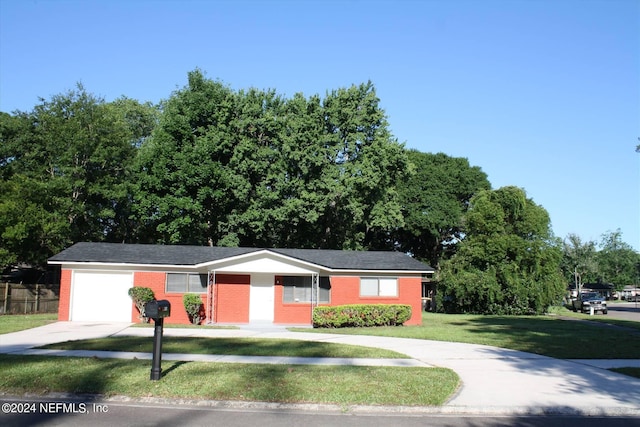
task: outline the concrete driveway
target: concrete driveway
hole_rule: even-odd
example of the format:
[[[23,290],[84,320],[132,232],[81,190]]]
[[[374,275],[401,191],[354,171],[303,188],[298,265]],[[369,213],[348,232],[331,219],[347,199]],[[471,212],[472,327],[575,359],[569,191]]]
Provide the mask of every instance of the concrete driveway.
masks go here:
[[[30,348],[42,346],[47,344],[75,340],[80,340],[110,336],[115,334],[130,327],[131,323],[88,322],[87,322],[58,322],[47,325],[22,331],[0,335],[0,353],[13,353],[22,351]]]
[[[460,376],[462,383],[460,390],[446,405],[437,409],[441,413],[472,414],[507,414],[640,415],[640,380],[612,372],[584,361],[567,361],[516,351],[478,345],[411,339],[365,336],[322,334],[307,332],[290,332],[282,328],[249,328],[236,329],[164,329],[164,336],[242,337],[280,338],[349,344],[383,348],[401,352],[427,365],[450,368]],[[113,335],[153,336],[153,328],[132,328],[127,324],[59,322],[50,325],[0,336],[0,352],[19,354],[32,347],[69,340],[95,338]],[[623,362],[628,366],[640,366],[640,360]]]

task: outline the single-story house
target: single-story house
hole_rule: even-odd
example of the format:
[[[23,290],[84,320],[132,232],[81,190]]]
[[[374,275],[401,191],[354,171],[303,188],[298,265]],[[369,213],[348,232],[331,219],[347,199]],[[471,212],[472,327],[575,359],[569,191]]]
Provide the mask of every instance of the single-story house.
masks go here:
[[[610,283],[583,283],[581,287],[581,292],[597,292],[604,298],[608,300],[613,298],[615,291],[615,286]],[[576,284],[569,284],[568,288],[572,298],[577,298]]]
[[[49,259],[49,265],[60,265],[60,284],[59,321],[108,321],[137,322],[139,314],[128,294],[130,287],[147,287],[152,289],[157,300],[169,300],[172,313],[165,323],[186,324],[190,322],[182,302],[184,293],[196,293],[202,296],[205,322],[215,324],[243,324],[260,322],[287,325],[311,325],[313,307],[320,305],[367,304],[406,304],[412,306],[412,315],[407,325],[421,324],[422,278],[434,272],[431,267],[403,253],[387,251],[354,251],[303,249],[274,249],[168,245],[101,243],[76,243]]]
[[[640,292],[640,288],[637,287],[632,285],[626,285],[620,293],[620,298],[625,300],[634,301],[639,301]]]

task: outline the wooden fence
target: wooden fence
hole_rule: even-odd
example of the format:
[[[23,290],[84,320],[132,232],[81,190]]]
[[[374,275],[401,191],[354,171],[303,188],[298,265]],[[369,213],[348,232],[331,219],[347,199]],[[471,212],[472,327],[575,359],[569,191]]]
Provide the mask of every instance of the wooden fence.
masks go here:
[[[40,284],[28,284],[0,283],[0,314],[18,314],[41,313],[55,313],[58,311],[59,297],[51,287]]]

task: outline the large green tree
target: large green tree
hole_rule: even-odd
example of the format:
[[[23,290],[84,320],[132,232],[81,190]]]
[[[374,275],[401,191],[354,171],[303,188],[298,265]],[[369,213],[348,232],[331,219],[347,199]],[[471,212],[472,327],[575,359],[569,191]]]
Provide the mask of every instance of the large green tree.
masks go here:
[[[549,216],[545,209],[526,197],[524,190],[516,187],[504,187],[497,190],[482,190],[471,199],[469,210],[465,216],[465,236],[454,256],[443,263],[439,292],[439,306],[448,311],[493,314],[541,314],[552,304],[559,303],[567,287],[559,269],[561,253],[559,242],[551,234]]]
[[[333,91],[323,100],[316,96],[307,99],[299,93],[288,101],[272,91],[252,89],[234,92],[220,83],[206,78],[200,70],[189,73],[187,86],[177,91],[164,104],[158,127],[140,149],[137,164],[139,176],[135,195],[138,214],[142,222],[140,240],[170,243],[186,243],[252,246],[283,246],[361,249],[391,247],[391,231],[402,225],[403,220],[395,189],[396,182],[407,173],[408,163],[404,148],[393,139],[371,83]]]
[[[263,246],[280,245],[283,227],[289,220],[292,213],[287,202],[287,197],[297,197],[287,192],[288,183],[287,166],[283,134],[291,117],[286,116],[285,100],[273,91],[250,90],[240,91],[236,96],[236,116],[232,123],[234,150],[227,166],[230,178],[230,192],[233,196],[234,206],[221,223],[221,230],[225,233],[222,238],[242,246]]]
[[[597,281],[599,269],[597,259],[596,243],[592,241],[583,242],[578,234],[570,233],[563,241],[562,249],[563,255],[561,263],[561,269],[567,284],[572,283],[578,293],[582,287],[583,283],[593,282]]]
[[[439,268],[440,259],[446,254],[454,253],[456,244],[461,238],[462,218],[467,209],[471,198],[477,191],[490,189],[490,184],[485,173],[478,167],[471,167],[467,159],[451,157],[443,153],[432,154],[411,150],[407,152],[415,173],[397,182],[405,225],[398,230],[397,239],[401,250],[408,252],[417,258],[428,261],[432,267]]]
[[[0,165],[0,174],[3,180],[0,186],[0,231],[1,247],[6,251],[9,247],[12,257],[5,257],[4,263],[25,262],[43,267],[48,257],[71,243],[84,240],[96,241],[105,240],[119,241],[127,236],[120,228],[121,219],[128,216],[129,194],[127,190],[128,168],[134,156],[136,142],[145,137],[153,123],[154,109],[124,98],[110,104],[88,93],[81,84],[75,89],[40,102],[31,112],[17,112],[12,117],[2,116],[1,138],[3,143]]]
[[[331,158],[325,140],[325,117],[321,99],[318,95],[306,98],[299,92],[286,102],[285,109],[286,127],[281,135],[282,139],[281,147],[284,164],[284,172],[282,186],[280,193],[282,197],[279,202],[280,216],[283,220],[279,223],[279,231],[277,241],[281,247],[318,248],[322,234],[321,219],[325,214],[328,201],[323,176],[332,166]]]
[[[631,246],[622,240],[622,233],[620,229],[603,234],[599,250],[596,257],[599,268],[599,279],[604,282],[614,284],[616,290],[621,291],[625,286],[639,283],[638,282],[640,271],[640,255]]]
[[[134,214],[140,224],[136,234],[138,242],[196,244],[219,243],[221,233],[218,226],[235,205],[230,174],[226,167],[234,152],[234,131],[232,125],[236,112],[236,98],[232,91],[221,83],[206,79],[198,70],[189,73],[187,86],[173,93],[171,97],[163,103],[159,121],[150,138],[146,139],[139,148],[135,164]]]
[[[353,249],[383,249],[393,247],[393,232],[404,224],[395,184],[408,175],[409,165],[404,146],[396,141],[390,133],[384,111],[379,107],[379,101],[372,83],[363,84],[333,91],[324,99],[325,128],[324,143],[331,162],[330,168],[324,172],[318,190],[322,197],[321,204],[322,213],[318,221],[320,235],[318,246],[330,248]]]

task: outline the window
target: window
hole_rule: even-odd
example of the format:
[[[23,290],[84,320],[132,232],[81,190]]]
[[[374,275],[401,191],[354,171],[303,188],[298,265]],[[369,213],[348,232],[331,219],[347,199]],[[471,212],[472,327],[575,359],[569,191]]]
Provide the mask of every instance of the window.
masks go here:
[[[312,288],[312,276],[285,276],[282,278],[283,282],[283,302],[288,303],[294,303],[298,302],[303,303],[315,302],[316,298],[315,294],[316,290]],[[330,282],[329,277],[319,277],[319,303],[330,303]]]
[[[367,297],[394,297],[398,296],[397,282],[397,278],[366,277],[361,277],[360,282],[360,296]]]
[[[167,273],[166,286],[166,293],[205,293],[207,290],[207,274],[198,274],[176,273]]]

